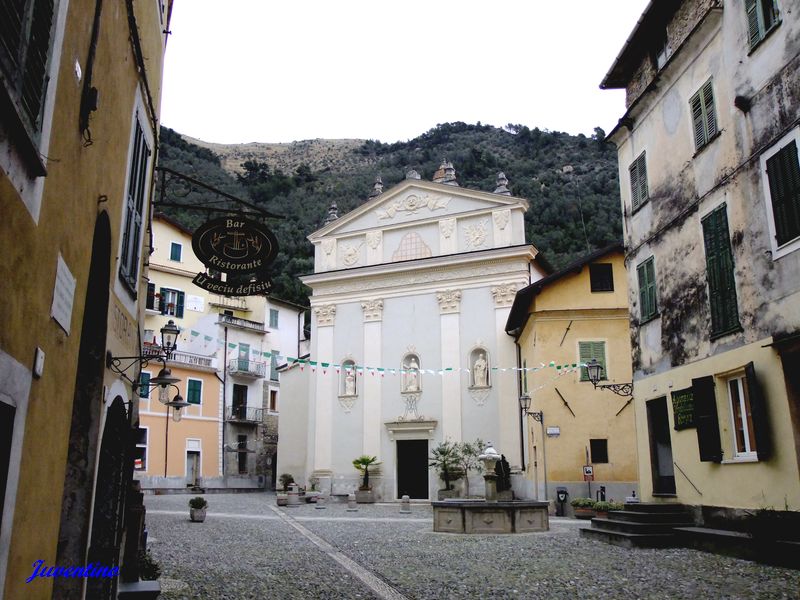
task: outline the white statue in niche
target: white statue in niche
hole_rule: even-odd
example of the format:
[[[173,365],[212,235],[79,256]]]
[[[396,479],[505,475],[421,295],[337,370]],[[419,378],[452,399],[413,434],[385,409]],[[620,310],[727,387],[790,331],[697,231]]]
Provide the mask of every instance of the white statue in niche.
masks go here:
[[[411,356],[407,363],[404,365],[405,375],[404,384],[403,392],[418,392],[420,388],[419,385],[419,365],[415,356]]]
[[[473,366],[473,379],[475,387],[488,387],[488,366],[485,357],[485,353],[480,353]]]
[[[352,396],[356,395],[356,381],[354,369],[352,366],[347,366],[345,372],[345,378],[344,395],[348,396]]]

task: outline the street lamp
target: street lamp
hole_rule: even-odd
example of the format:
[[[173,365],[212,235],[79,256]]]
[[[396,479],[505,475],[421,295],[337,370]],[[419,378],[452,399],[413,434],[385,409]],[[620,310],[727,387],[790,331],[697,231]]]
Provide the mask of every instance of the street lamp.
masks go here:
[[[603,367],[594,357],[585,364],[589,381],[593,384],[594,388],[607,389],[618,395],[628,397],[633,395],[633,383],[611,384],[598,384],[603,374]]]
[[[519,399],[520,406],[523,414],[531,416],[535,421],[542,423],[543,421],[543,411],[537,411],[533,412],[529,411],[531,404],[531,396],[525,392]]]

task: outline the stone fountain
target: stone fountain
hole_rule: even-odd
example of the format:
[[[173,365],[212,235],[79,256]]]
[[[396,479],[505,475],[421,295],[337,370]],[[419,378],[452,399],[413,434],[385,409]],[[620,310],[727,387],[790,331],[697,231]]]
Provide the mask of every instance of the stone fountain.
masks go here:
[[[484,500],[460,499],[450,499],[432,503],[435,532],[479,534],[518,533],[549,531],[548,502],[522,500],[498,500],[496,466],[501,456],[489,441],[487,446],[479,457],[484,466],[485,496]]]

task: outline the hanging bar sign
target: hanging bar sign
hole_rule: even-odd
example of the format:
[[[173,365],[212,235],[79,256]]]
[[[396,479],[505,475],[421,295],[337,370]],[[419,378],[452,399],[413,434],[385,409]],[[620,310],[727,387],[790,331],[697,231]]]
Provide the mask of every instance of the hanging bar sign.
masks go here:
[[[254,273],[263,270],[274,261],[278,250],[277,240],[272,232],[260,223],[238,216],[227,216],[208,221],[196,230],[192,238],[192,247],[198,259],[211,269],[226,273]]]

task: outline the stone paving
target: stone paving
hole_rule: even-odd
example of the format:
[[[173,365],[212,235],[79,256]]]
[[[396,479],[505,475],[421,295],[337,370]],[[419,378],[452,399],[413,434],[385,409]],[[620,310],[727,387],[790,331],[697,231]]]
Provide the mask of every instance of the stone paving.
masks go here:
[[[531,534],[462,536],[433,533],[431,507],[425,504],[413,504],[411,515],[399,514],[399,504],[359,505],[358,512],[348,512],[345,504],[330,504],[322,511],[312,505],[276,508],[274,493],[208,494],[209,508],[205,523],[190,523],[188,516],[188,495],[145,496],[151,552],[162,567],[162,599],[197,599],[210,600],[307,598],[336,599],[483,599],[528,598],[757,599],[800,598],[800,572],[686,549],[630,550],[580,538],[578,529],[588,523],[564,518],[551,518],[551,532]]]

